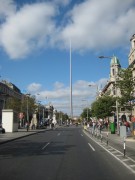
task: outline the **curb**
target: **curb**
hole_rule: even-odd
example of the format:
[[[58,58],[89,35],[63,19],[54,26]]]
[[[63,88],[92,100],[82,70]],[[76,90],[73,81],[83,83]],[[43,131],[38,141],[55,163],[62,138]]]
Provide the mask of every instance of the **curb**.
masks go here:
[[[19,137],[11,138],[13,139],[8,139],[4,141],[0,142],[0,145],[3,144],[13,141],[15,141],[15,140],[23,138],[29,136],[40,133],[46,131],[51,130],[49,129],[44,129],[44,130],[33,132],[32,133],[23,135]]]

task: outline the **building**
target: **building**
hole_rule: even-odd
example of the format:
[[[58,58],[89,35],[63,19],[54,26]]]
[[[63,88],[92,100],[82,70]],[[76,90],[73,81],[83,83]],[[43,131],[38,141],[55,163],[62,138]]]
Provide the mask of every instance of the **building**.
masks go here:
[[[111,58],[110,67],[110,76],[108,81],[106,85],[103,89],[101,95],[101,96],[108,93],[109,94],[115,97],[116,96],[120,96],[120,91],[117,87],[117,91],[116,92],[115,84],[118,78],[119,78],[118,75],[119,71],[121,70],[121,66],[119,60],[116,56],[114,56]]]
[[[111,59],[110,66],[110,76],[108,81],[106,85],[103,89],[101,95],[102,97],[105,94],[109,94],[111,96],[116,97],[120,97],[121,95],[120,89],[117,87],[115,85],[120,78],[118,74],[119,74],[119,72],[122,68],[120,64],[120,63],[119,59],[115,56],[114,55]],[[124,113],[129,121],[129,119],[131,114],[131,113],[132,112],[125,107],[120,107],[117,101],[116,104],[115,109],[116,107],[115,116],[117,116],[120,120],[120,118]]]
[[[5,81],[0,82],[0,122],[1,124],[2,116],[2,109],[4,109],[6,104],[7,99],[11,97],[15,97],[19,99],[23,98],[22,97],[22,94],[19,88],[18,89],[15,85],[4,80]]]
[[[129,67],[127,67],[132,69],[132,75],[135,80],[135,35],[134,33],[130,40],[131,44],[130,50],[128,58]],[[132,116],[133,114],[135,117],[135,105],[132,112]],[[134,95],[135,97],[135,94]]]
[[[115,84],[120,77],[119,78],[118,74],[121,69],[121,67],[119,59],[115,56],[114,55],[111,59],[110,66],[110,76],[108,81],[105,87],[103,88],[101,94],[100,92],[100,96],[102,96],[107,93],[110,95],[114,96],[115,97],[120,97],[121,95],[120,89],[116,88],[115,85]],[[129,66],[127,67],[132,69],[132,74],[134,79],[135,77],[135,33],[131,38],[130,40],[131,44],[130,52],[128,58],[128,60]],[[127,109],[126,108],[122,108],[118,106],[119,118],[124,112],[128,118],[131,114],[135,116],[135,109],[134,107],[132,112],[131,112]]]
[[[135,77],[135,33],[131,38],[130,40],[131,44],[130,52],[128,57],[129,67],[132,68],[133,68],[133,77]]]

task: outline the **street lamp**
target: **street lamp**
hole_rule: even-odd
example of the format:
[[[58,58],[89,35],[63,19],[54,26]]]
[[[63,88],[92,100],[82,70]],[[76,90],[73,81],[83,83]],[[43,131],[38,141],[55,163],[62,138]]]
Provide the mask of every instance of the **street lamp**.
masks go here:
[[[40,110],[40,105],[41,101],[38,101],[38,107],[39,119],[38,120],[40,124],[40,115],[41,117]]]
[[[117,123],[117,134],[119,134],[119,116],[118,109],[118,105],[117,94],[118,96],[117,92],[116,79],[117,77],[116,70],[114,76],[115,74],[115,88],[116,102],[116,109]],[[115,56],[111,57],[113,56],[99,56],[100,59],[103,59],[108,58],[106,59],[111,59]]]
[[[99,89],[97,84],[90,84],[87,86],[92,87],[94,87],[95,85],[96,89],[97,92],[96,92],[98,96],[99,90]]]
[[[29,124],[29,104],[28,99],[30,95],[29,92],[27,95],[26,93],[27,99],[27,121]]]

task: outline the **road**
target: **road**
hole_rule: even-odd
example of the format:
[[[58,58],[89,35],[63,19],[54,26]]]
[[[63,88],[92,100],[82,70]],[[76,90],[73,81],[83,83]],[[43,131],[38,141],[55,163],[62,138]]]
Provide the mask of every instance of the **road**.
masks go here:
[[[104,149],[96,143],[83,133],[81,127],[76,127],[72,126],[70,127],[63,127],[53,130],[46,131],[41,133],[30,136],[20,139],[4,144],[0,145],[0,179],[5,180],[25,180],[29,179],[34,180],[40,179],[51,180],[91,180],[89,179],[98,180],[115,180],[123,180],[127,179],[130,180],[135,179],[135,174],[128,169],[121,163],[112,156]]]

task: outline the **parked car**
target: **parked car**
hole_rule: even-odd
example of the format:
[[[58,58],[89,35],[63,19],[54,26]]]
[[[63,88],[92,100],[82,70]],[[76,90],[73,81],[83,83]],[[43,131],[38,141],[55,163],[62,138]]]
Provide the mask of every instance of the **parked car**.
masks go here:
[[[1,124],[0,125],[0,133],[5,133],[5,129],[3,128]]]

